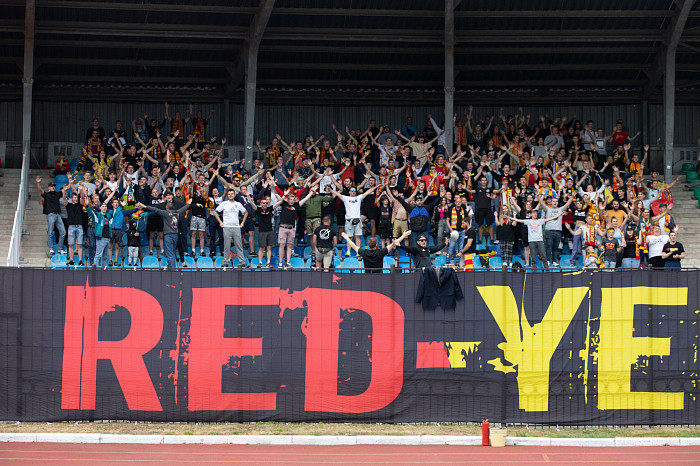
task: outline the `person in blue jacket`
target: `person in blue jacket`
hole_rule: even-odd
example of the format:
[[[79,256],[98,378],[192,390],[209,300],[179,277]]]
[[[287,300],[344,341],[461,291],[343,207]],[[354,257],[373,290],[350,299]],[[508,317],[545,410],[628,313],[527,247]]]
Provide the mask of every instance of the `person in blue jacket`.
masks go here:
[[[96,250],[93,266],[106,268],[106,251],[110,243],[111,237],[110,219],[108,209],[108,204],[116,192],[112,192],[105,202],[101,203],[98,211],[93,210],[89,205],[85,207],[87,214],[92,217],[95,226]]]

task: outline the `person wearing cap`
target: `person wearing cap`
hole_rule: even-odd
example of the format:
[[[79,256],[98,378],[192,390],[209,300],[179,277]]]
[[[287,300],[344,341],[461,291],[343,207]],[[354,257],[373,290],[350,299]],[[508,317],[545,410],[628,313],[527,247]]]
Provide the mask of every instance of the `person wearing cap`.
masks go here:
[[[41,177],[37,175],[36,181],[39,192],[44,200],[43,213],[47,216],[48,234],[47,238],[48,246],[48,256],[50,257],[54,248],[54,228],[58,230],[59,236],[57,243],[59,254],[65,254],[64,246],[64,242],[66,235],[65,227],[60,216],[61,208],[59,201],[63,195],[60,191],[56,191],[54,182],[49,183],[46,192],[41,186]]]
[[[446,247],[449,242],[449,238],[445,238],[443,243],[433,246],[428,246],[427,236],[424,234],[419,234],[416,240],[416,246],[403,246],[401,243],[404,239],[411,235],[412,231],[408,230],[400,237],[394,240],[394,244],[408,253],[412,255],[415,268],[423,268],[432,266],[432,261],[431,256]]]
[[[179,224],[183,215],[190,207],[189,203],[179,206],[175,205],[173,199],[173,192],[167,191],[165,194],[165,203],[154,206],[137,203],[138,207],[155,214],[163,220],[163,227],[164,249],[167,260],[167,267],[174,270],[177,266],[175,254],[179,237]]]
[[[640,264],[639,251],[639,247],[635,233],[635,229],[633,225],[627,225],[621,242],[622,244],[622,269],[638,269]]]

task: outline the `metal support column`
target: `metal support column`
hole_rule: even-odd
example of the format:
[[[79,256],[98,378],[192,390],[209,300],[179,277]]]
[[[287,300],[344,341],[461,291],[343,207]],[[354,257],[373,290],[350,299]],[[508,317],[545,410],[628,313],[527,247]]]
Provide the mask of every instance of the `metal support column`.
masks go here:
[[[642,146],[646,144],[651,144],[652,142],[650,138],[651,136],[649,133],[649,119],[648,100],[644,98],[641,103],[641,114],[642,140]]]
[[[445,95],[445,107],[444,111],[445,129],[445,139],[448,149],[448,158],[451,154],[453,149],[453,143],[454,139],[453,135],[454,127],[453,119],[454,109],[454,47],[455,43],[454,34],[454,9],[455,7],[454,0],[445,0],[445,28],[444,32],[445,74],[445,85],[444,89]]]
[[[33,94],[34,49],[35,21],[35,0],[27,0],[25,6],[25,32],[24,53],[23,76],[23,145],[23,165],[30,163],[32,110]]]
[[[254,140],[255,101],[256,97],[257,73],[257,61],[259,46],[267,23],[275,2],[275,0],[261,0],[260,7],[253,21],[245,48],[245,101],[244,110],[245,114],[244,123],[244,156],[249,166],[252,162],[252,156]]]
[[[669,184],[672,180],[673,157],[674,145],[675,111],[675,61],[676,49],[669,47],[666,57],[665,64],[664,87],[664,96],[663,100],[664,104],[665,139],[664,154],[664,181]]]
[[[13,267],[19,266],[22,234],[25,207],[28,196],[28,183],[31,154],[31,136],[33,89],[35,19],[35,0],[26,0],[25,7],[25,30],[23,76],[23,107],[22,166],[17,206],[14,218],[13,227],[7,259],[7,265]]]

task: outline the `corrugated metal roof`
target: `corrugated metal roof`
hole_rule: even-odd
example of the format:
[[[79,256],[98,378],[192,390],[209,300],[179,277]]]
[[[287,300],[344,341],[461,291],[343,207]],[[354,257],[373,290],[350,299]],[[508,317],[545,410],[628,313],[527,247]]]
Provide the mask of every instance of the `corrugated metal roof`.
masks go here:
[[[199,84],[211,90],[208,97],[241,99],[243,44],[259,8],[260,0],[229,1],[225,0],[113,0],[106,2],[51,0],[36,3],[35,94],[38,98],[61,98],[61,89],[87,88],[84,98],[117,99],[119,94],[105,95],[111,84],[126,86],[134,91],[161,82],[164,87],[151,93],[151,98],[163,98],[178,79],[190,89]],[[455,11],[455,88],[465,91],[488,89],[524,89],[549,90],[599,87],[612,94],[619,88],[635,90],[639,95],[648,82],[677,8],[673,0],[581,0],[573,3],[556,0],[490,0],[486,2],[461,1]],[[258,58],[258,87],[264,89],[283,87],[298,90],[320,89],[325,100],[341,89],[404,89],[413,93],[432,93],[444,88],[444,2],[417,0],[334,0],[277,0],[265,29]],[[15,63],[22,55],[23,0],[4,0],[0,37],[0,83],[17,83],[22,73]],[[677,78],[681,89],[692,89],[698,79],[700,28],[700,2],[696,2],[683,38],[688,45],[677,48]],[[14,87],[4,87],[0,97],[16,98]]]

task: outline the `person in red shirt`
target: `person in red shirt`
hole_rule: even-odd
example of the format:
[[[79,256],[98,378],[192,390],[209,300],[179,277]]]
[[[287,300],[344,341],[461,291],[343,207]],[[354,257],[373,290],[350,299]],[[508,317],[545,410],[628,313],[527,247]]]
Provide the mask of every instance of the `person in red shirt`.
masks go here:
[[[622,121],[618,120],[613,131],[612,139],[614,144],[613,149],[615,150],[619,147],[634,140],[640,135],[639,131],[632,137],[630,137],[628,132],[623,128]]]

